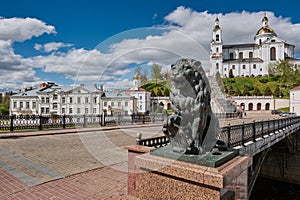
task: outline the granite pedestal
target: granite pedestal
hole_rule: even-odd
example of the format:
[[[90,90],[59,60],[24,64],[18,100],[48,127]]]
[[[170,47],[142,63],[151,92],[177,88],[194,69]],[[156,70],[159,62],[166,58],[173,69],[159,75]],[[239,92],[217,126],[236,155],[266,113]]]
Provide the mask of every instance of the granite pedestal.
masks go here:
[[[161,157],[147,153],[136,157],[135,162],[140,171],[139,190],[139,199],[196,199],[213,200],[220,199],[224,200],[231,199],[247,199],[247,176],[248,168],[251,164],[251,158],[238,156],[218,167],[209,167]],[[239,183],[238,187],[236,187],[235,183]]]

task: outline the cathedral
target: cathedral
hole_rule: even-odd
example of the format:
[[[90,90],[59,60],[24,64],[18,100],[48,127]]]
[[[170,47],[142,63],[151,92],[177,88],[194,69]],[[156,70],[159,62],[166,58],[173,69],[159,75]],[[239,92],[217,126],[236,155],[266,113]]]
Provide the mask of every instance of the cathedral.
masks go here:
[[[210,62],[211,60],[210,75],[212,76],[219,72],[222,77],[229,77],[230,69],[235,77],[239,76],[243,77],[258,76],[264,76],[268,75],[268,69],[269,65],[281,60],[289,60],[290,64],[296,67],[300,64],[300,60],[294,59],[294,52],[295,46],[278,37],[276,33],[268,24],[268,19],[266,13],[262,19],[262,26],[257,32],[254,37],[254,43],[234,44],[223,44],[222,31],[218,17],[216,17],[212,36],[212,40],[210,44],[211,49],[210,52]]]

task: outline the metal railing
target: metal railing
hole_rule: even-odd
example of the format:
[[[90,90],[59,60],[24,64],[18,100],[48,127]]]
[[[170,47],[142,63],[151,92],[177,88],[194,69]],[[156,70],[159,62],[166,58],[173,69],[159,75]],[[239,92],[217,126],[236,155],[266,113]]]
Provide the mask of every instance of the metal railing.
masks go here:
[[[265,121],[260,121],[256,122],[237,125],[231,126],[230,125],[223,127],[219,130],[219,134],[217,139],[224,141],[229,147],[233,147],[241,145],[246,145],[244,144],[250,141],[255,142],[257,138],[262,137],[271,133],[276,134],[281,130],[290,126],[297,125],[300,127],[300,116],[295,117],[291,117],[271,120]],[[152,147],[163,146],[169,144],[169,140],[166,136],[157,137],[144,139],[137,139],[137,144]],[[158,143],[157,139],[160,139]]]
[[[6,116],[0,115],[0,131],[5,132],[9,131],[28,130],[33,130],[54,129],[52,128],[61,129],[79,127],[109,126],[118,125],[124,125],[138,123],[142,123],[161,122],[164,120],[164,116],[158,115],[129,115],[116,115],[112,116],[98,115],[18,115]]]

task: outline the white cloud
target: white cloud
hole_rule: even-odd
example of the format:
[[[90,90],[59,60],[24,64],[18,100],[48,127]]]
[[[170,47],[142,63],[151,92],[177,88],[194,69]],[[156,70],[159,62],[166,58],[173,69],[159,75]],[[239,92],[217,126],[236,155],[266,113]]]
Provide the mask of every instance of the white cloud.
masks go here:
[[[43,21],[33,18],[0,18],[0,40],[11,40],[21,42],[32,38],[33,37],[37,37],[45,33],[49,34],[53,33],[56,34],[54,26],[46,25]]]
[[[68,43],[56,42],[49,42],[51,43],[47,43],[43,45],[41,44],[35,44],[34,47],[35,50],[43,51],[48,53],[59,50],[60,49],[66,47],[72,47],[73,45]]]
[[[91,81],[95,82],[107,81],[107,85],[111,87],[118,85],[126,86],[131,84],[130,78],[123,76],[132,70],[128,66],[133,63],[137,64],[148,63],[158,63],[165,66],[164,71],[180,57],[188,57],[200,60],[204,66],[209,66],[209,44],[211,40],[214,23],[217,13],[223,32],[223,38],[224,44],[243,43],[250,43],[254,42],[254,37],[257,31],[261,26],[261,20],[265,12],[234,12],[225,14],[219,13],[200,12],[184,7],[179,7],[164,18],[168,25],[161,27],[157,27],[162,34],[158,35],[146,28],[131,30],[130,35],[136,35],[136,39],[128,39],[126,34],[122,35],[122,33],[117,35],[114,42],[114,37],[111,38],[112,43],[107,53],[101,52],[97,50],[89,50],[73,48],[61,53],[60,48],[65,47],[71,47],[71,44],[60,42],[55,42],[44,44],[37,44],[33,47],[37,50],[52,53],[49,55],[37,56],[25,59],[18,55],[15,55],[11,46],[13,41],[20,41],[46,33],[54,33],[55,29],[38,20],[37,24],[41,25],[43,31],[38,34],[25,34],[17,35],[18,31],[11,30],[12,36],[5,42],[0,43],[0,58],[0,62],[6,63],[7,67],[1,67],[6,65],[0,65],[0,71],[1,75],[4,69],[20,69],[20,73],[16,71],[11,80],[19,79],[27,82],[31,81],[34,82],[39,80],[35,76],[33,68],[38,67],[43,68],[43,72],[48,72],[60,74],[64,74],[66,78],[76,81]],[[276,16],[271,12],[266,12],[269,19],[269,25],[274,29],[278,36],[290,43],[296,45],[296,53],[300,55],[300,39],[298,36],[300,32],[300,24],[292,24],[290,19]],[[119,82],[121,76],[125,82]],[[8,77],[3,76],[4,80],[8,81]],[[0,32],[0,38],[5,36]],[[125,37],[120,42],[121,36]],[[27,24],[30,28],[32,24]]]

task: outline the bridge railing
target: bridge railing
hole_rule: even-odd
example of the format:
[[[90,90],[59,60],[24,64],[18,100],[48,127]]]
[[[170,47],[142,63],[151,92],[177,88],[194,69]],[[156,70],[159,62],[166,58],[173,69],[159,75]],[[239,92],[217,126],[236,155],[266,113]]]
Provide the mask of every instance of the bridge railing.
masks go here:
[[[12,116],[4,115],[0,115],[0,132],[16,131],[21,130],[38,130],[56,128],[56,129],[73,128],[102,126],[121,125],[131,124],[138,123],[148,123],[161,122],[164,120],[162,116],[158,115],[122,115],[107,116],[103,115],[10,115]]]
[[[245,123],[237,125],[231,126],[230,125],[223,127],[219,130],[219,134],[217,139],[224,141],[230,147],[239,146],[251,141],[255,142],[257,138],[262,137],[265,135],[268,135],[272,133],[276,134],[280,130],[287,127],[298,124],[300,127],[300,116],[295,117],[290,117],[265,121],[260,121],[249,123]],[[157,145],[155,141],[156,141],[158,137],[154,137],[156,138],[139,139],[139,142],[137,139],[137,144],[148,146],[152,147],[163,146],[169,143],[168,139],[164,140],[160,140],[162,144]],[[164,135],[158,138],[166,138]]]

